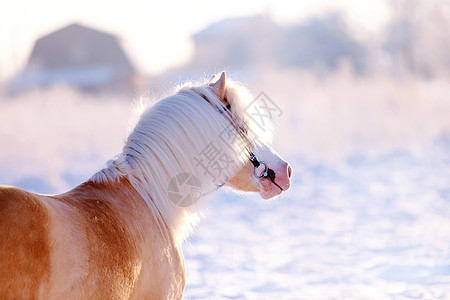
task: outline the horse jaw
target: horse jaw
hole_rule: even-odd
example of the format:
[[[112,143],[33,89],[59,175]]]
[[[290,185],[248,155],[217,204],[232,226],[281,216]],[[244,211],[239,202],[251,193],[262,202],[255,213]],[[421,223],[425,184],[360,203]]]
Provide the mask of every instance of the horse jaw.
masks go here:
[[[249,162],[248,162],[241,168],[240,168],[236,174],[228,180],[227,185],[237,190],[247,192],[260,192],[260,190],[257,184],[252,180],[253,174],[253,165]]]

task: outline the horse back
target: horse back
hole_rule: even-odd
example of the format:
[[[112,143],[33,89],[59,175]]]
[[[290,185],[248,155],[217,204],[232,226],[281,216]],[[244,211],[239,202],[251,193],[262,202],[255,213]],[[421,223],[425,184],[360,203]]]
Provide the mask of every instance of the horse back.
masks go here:
[[[48,210],[35,194],[21,190],[17,188],[6,186],[0,186],[0,299],[26,299],[45,298],[47,283],[50,277],[50,250],[51,246],[50,237],[50,218]]]

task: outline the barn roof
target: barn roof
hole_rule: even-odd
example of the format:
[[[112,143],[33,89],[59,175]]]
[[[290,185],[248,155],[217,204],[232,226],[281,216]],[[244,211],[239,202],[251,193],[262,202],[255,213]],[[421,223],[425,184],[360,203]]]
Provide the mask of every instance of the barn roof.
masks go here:
[[[125,78],[132,76],[135,72],[134,68],[120,45],[120,41],[117,36],[75,23],[67,26],[38,39],[35,44],[25,69],[16,81],[16,85],[24,87],[37,86],[49,86],[63,83],[71,86],[82,87],[98,86],[112,84]]]
[[[58,30],[43,37],[37,40],[34,47],[27,65],[27,70],[34,70],[88,67],[103,65],[111,66],[131,72],[135,71],[119,43],[119,39],[114,35],[83,26],[75,23]]]

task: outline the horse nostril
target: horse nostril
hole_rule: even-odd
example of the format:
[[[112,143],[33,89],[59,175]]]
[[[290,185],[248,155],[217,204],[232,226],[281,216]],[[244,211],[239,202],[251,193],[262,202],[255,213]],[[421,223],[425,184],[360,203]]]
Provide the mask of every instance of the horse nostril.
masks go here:
[[[292,170],[289,164],[287,170],[288,168],[288,176],[290,179],[292,172]]]

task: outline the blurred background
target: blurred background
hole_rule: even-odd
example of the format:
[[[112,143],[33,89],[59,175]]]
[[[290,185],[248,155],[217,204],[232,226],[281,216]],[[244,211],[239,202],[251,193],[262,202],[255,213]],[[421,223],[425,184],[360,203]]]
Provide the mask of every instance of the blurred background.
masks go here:
[[[70,2],[50,0],[30,1],[18,0],[4,5],[0,11],[0,182],[42,193],[59,193],[74,187],[87,179],[120,151],[133,123],[133,111],[139,98],[159,99],[180,82],[205,78],[223,70],[232,78],[243,82],[256,95],[263,91],[284,113],[272,119],[276,126],[273,146],[294,168],[292,188],[280,198],[266,202],[253,195],[242,197],[225,190],[213,195],[206,218],[184,246],[187,271],[186,299],[450,299],[450,0],[244,1],[130,1],[126,3],[82,0]]]

